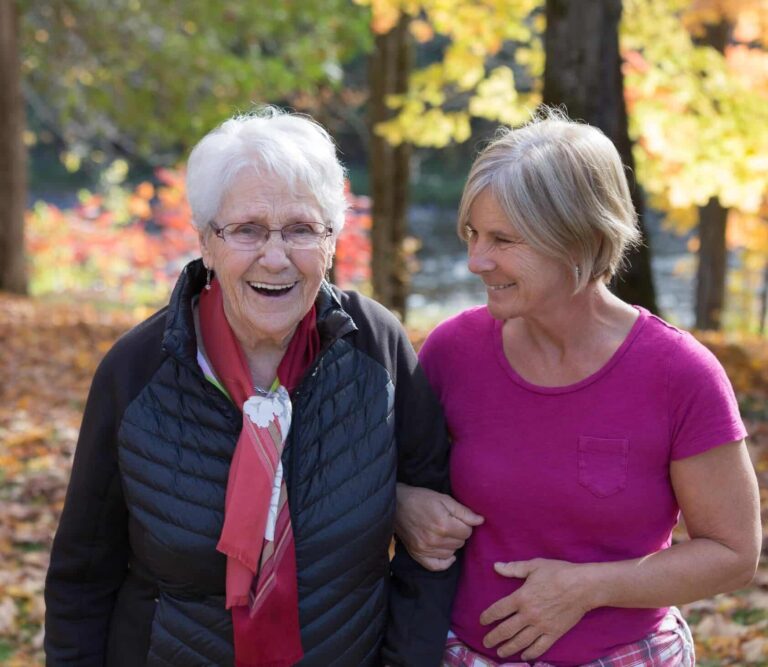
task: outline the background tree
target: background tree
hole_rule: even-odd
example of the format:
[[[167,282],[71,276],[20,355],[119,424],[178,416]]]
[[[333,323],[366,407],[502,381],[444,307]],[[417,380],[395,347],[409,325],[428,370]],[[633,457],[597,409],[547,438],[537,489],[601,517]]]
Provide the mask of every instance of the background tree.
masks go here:
[[[369,106],[371,123],[370,172],[373,203],[373,271],[374,297],[405,318],[410,279],[407,264],[407,207],[412,146],[444,147],[453,141],[463,142],[471,136],[470,117],[480,117],[507,123],[521,123],[540,99],[535,92],[519,94],[515,87],[515,75],[509,64],[515,57],[507,58],[506,65],[493,61],[509,40],[518,39],[525,44],[517,53],[519,60],[535,63],[534,49],[527,45],[535,41],[529,19],[536,0],[459,0],[449,3],[439,0],[357,0],[361,4],[371,4],[371,29],[377,36],[370,69],[370,93]],[[421,44],[438,38],[446,42],[440,59],[415,70],[411,69],[410,42],[414,39]]]
[[[694,43],[711,47],[724,58],[732,75],[737,74],[732,62],[744,54],[745,47],[754,53],[760,51],[764,62],[768,62],[768,58],[763,45],[756,41],[766,32],[762,28],[768,27],[768,4],[755,0],[695,0],[683,15],[683,22],[692,34]],[[702,329],[721,329],[726,302],[727,248],[727,227],[730,212],[715,195],[704,207],[699,207],[698,229],[699,243],[696,282],[696,302],[695,309],[696,327]],[[750,88],[768,90],[764,83],[758,87],[754,76],[750,76]],[[762,331],[765,321],[765,295],[759,324]],[[768,293],[768,282],[764,282],[763,293]],[[759,64],[756,58],[751,58],[753,66]],[[736,32],[737,24],[741,29],[741,34]],[[766,261],[766,275],[768,278],[768,261]]]
[[[761,217],[768,191],[768,170],[765,159],[768,143],[768,78],[763,73],[768,65],[755,67],[759,58],[765,58],[764,46],[752,38],[738,39],[738,32],[754,35],[766,34],[754,25],[768,25],[768,6],[751,0],[689,3],[683,0],[626,0],[623,38],[626,51],[627,98],[630,104],[631,132],[637,139],[635,155],[638,166],[638,176],[656,208],[665,212],[667,223],[682,234],[698,228],[699,236],[692,249],[698,250],[697,325],[703,328],[719,328],[725,307],[726,239],[745,238],[744,230],[730,228]],[[726,41],[727,24],[736,27]],[[756,57],[746,57],[745,50]]]
[[[712,196],[704,206],[698,207],[698,232],[699,242],[696,281],[695,312],[695,328],[706,330],[716,330],[721,328],[723,312],[725,305],[727,262],[726,231],[727,227],[728,209],[721,204],[718,196]],[[712,48],[718,53],[724,56],[733,26],[723,16],[715,23],[706,23],[703,27],[703,35],[697,42]]]
[[[411,40],[408,15],[401,14],[397,22],[390,30],[376,36],[373,54],[370,59],[369,72],[370,97],[369,102],[370,129],[369,158],[369,172],[373,219],[372,236],[372,270],[374,295],[379,301],[398,313],[405,320],[406,304],[409,288],[409,278],[403,242],[407,235],[407,211],[409,198],[411,145],[405,141],[393,146],[375,131],[376,126],[390,119],[393,113],[386,103],[388,96],[402,94],[406,91],[411,70]]]
[[[4,91],[0,97],[0,202],[4,202],[0,210],[0,289],[23,294],[26,290],[26,279],[24,245],[24,211],[26,203],[26,153],[23,141],[24,119],[24,109],[19,81],[18,22],[16,1],[4,0],[0,4],[0,90]]]
[[[394,145],[407,141],[416,146],[442,148],[453,142],[464,142],[472,136],[471,118],[480,118],[511,125],[523,123],[540,101],[540,76],[543,70],[543,52],[541,47],[542,15],[535,11],[541,4],[539,0],[420,0],[357,0],[372,7],[372,25],[375,32],[388,31],[400,15],[409,15],[412,34],[419,43],[436,42],[442,45],[440,59],[414,70],[403,94],[390,96],[387,103],[397,114],[392,120],[379,125],[376,131]]]
[[[394,119],[378,126],[378,131],[391,143],[409,142],[421,146],[443,147],[452,141],[461,142],[472,136],[471,118],[481,118],[510,125],[522,124],[539,103],[545,57],[540,41],[544,27],[543,3],[537,1],[489,0],[482,2],[406,2],[373,2],[374,13],[408,12],[413,18],[414,33],[423,41],[437,36],[448,40],[442,60],[413,73],[406,94],[390,97],[390,104],[398,113]],[[617,145],[627,166],[633,165],[624,100],[618,37],[621,3],[617,0],[609,2],[549,2],[546,13],[546,74],[543,79],[545,103],[566,105],[571,114],[603,129]],[[657,310],[647,244],[630,256],[629,269],[615,288],[626,300]],[[642,214],[643,200],[630,170],[635,203]]]
[[[117,155],[154,165],[173,164],[209,129],[237,111],[247,112],[253,103],[269,101],[290,105],[303,94],[342,85],[342,63],[371,46],[367,14],[343,0],[316,0],[311,3],[285,3],[278,0],[212,3],[202,0],[170,4],[161,0],[113,0],[107,12],[99,0],[63,0],[53,3],[36,0],[20,0],[20,31],[14,29],[13,12],[17,3],[3,0],[2,7],[2,134],[0,161],[8,175],[3,174],[2,186],[15,193],[3,201],[25,201],[21,114],[14,86],[19,77],[19,58],[13,55],[16,34],[22,34],[21,70],[25,102],[36,125],[52,133],[63,148],[62,159],[71,171],[86,163],[107,163]],[[24,248],[18,237],[22,209],[5,206],[0,214],[2,261],[0,289],[24,290]]]
[[[550,104],[565,104],[570,113],[602,128],[616,143],[629,170],[635,204],[642,217],[645,207],[637,183],[642,183],[653,204],[683,231],[701,216],[704,254],[699,264],[699,312],[721,313],[723,300],[708,285],[722,284],[726,264],[706,248],[722,248],[722,242],[708,243],[708,238],[724,239],[723,211],[730,210],[730,218],[758,215],[768,173],[765,165],[766,103],[765,67],[747,67],[743,50],[729,45],[721,55],[713,47],[694,43],[693,35],[703,36],[702,27],[726,19],[733,25],[752,25],[750,50],[755,52],[755,35],[766,35],[768,9],[762,0],[626,0],[619,42],[618,29],[623,4],[617,0],[588,0],[578,3],[553,0],[547,3],[547,61],[544,98]],[[480,117],[513,125],[524,121],[538,102],[539,80],[545,59],[538,42],[541,2],[498,1],[441,3],[379,0],[372,2],[375,16],[406,12],[412,16],[412,31],[420,40],[447,39],[443,60],[413,72],[407,92],[389,99],[398,116],[377,128],[395,146],[400,142],[439,147],[471,137],[471,119]],[[615,288],[628,301],[657,310],[650,263],[650,249],[645,245],[631,257],[629,270]],[[627,70],[628,88],[623,85],[622,67]],[[631,106],[628,133],[627,97]],[[740,73],[729,63],[740,62]]]
[[[310,3],[288,3],[276,1],[211,3],[204,0],[170,3],[159,0],[113,0],[107,13],[99,0],[63,0],[53,3],[38,0],[23,0],[24,75],[26,98],[36,118],[65,141],[73,159],[87,160],[96,149],[138,157],[155,164],[169,164],[212,127],[238,110],[247,112],[253,104],[267,101],[291,104],[301,93],[316,93],[323,86],[341,86],[343,74],[342,63],[371,46],[366,14],[350,6],[346,0],[315,0]]]
[[[619,27],[622,10],[621,0],[586,0],[576,3],[565,0],[546,0],[545,60],[543,102],[549,105],[564,105],[571,117],[585,121],[599,128],[614,142],[626,166],[634,205],[638,213],[645,243],[629,253],[627,271],[615,282],[614,291],[627,302],[641,305],[654,312],[658,312],[651,270],[648,237],[643,225],[644,201],[635,173],[624,94],[622,63],[619,47]]]

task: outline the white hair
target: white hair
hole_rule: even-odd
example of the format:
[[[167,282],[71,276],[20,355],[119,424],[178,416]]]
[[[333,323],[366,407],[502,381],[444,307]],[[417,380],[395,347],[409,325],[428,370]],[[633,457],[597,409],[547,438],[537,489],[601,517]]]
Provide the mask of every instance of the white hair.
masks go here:
[[[576,289],[581,289],[594,279],[610,280],[620,266],[627,248],[640,242],[640,234],[622,161],[613,143],[597,128],[571,120],[557,109],[544,109],[529,123],[517,129],[502,129],[497,136],[477,157],[468,176],[459,209],[458,233],[464,239],[472,202],[487,188],[504,211],[509,221],[528,243],[545,253],[575,267]]]
[[[186,181],[187,196],[192,212],[192,223],[200,233],[204,232],[217,215],[224,195],[238,174],[245,168],[253,169],[258,173],[276,177],[298,193],[308,193],[316,200],[326,224],[331,226],[335,238],[344,226],[347,204],[345,193],[345,171],[337,157],[335,144],[326,130],[308,116],[285,112],[277,107],[265,106],[247,114],[235,116],[207,134],[193,149],[187,162]]]

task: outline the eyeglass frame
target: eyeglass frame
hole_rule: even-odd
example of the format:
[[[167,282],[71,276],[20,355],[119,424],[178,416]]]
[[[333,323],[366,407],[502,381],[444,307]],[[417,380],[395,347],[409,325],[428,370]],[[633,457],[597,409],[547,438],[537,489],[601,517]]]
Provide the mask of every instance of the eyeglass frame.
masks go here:
[[[215,235],[226,243],[227,241],[225,231],[228,227],[244,225],[250,225],[264,229],[267,233],[267,237],[260,245],[253,248],[245,248],[232,245],[233,249],[240,250],[258,250],[266,246],[273,233],[279,233],[285,246],[292,249],[305,250],[310,250],[320,246],[323,240],[328,238],[333,235],[333,227],[317,221],[307,221],[291,223],[280,228],[272,228],[260,223],[250,222],[231,223],[218,227],[212,221],[208,223]],[[303,225],[305,224],[321,225],[325,230],[325,234],[318,237],[317,245],[313,245],[304,247],[297,247],[289,243],[285,237],[284,230],[295,225]]]

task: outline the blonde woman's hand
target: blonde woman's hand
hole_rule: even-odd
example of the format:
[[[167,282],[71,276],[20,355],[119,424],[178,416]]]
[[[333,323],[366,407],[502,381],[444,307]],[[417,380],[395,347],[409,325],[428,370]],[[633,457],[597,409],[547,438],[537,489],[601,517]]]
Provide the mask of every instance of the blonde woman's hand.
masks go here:
[[[487,625],[499,622],[484,638],[483,643],[488,648],[497,647],[497,654],[503,658],[520,652],[523,661],[533,660],[540,656],[579,621],[592,607],[590,601],[590,581],[583,566],[563,561],[543,559],[495,564],[494,570],[503,577],[525,579],[525,583],[513,593],[500,599],[485,610],[480,617],[480,624]]]

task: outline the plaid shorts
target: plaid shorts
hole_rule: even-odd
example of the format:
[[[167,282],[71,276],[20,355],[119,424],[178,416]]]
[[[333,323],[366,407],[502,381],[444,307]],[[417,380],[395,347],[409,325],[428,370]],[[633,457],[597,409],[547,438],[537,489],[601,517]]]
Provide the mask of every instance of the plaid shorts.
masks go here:
[[[695,667],[694,643],[689,628],[676,607],[671,607],[657,631],[637,642],[621,647],[609,655],[579,667]],[[522,662],[508,662],[498,663],[485,656],[475,652],[460,641],[453,633],[449,632],[441,667],[530,667],[553,667],[548,663],[539,661],[534,663]]]

